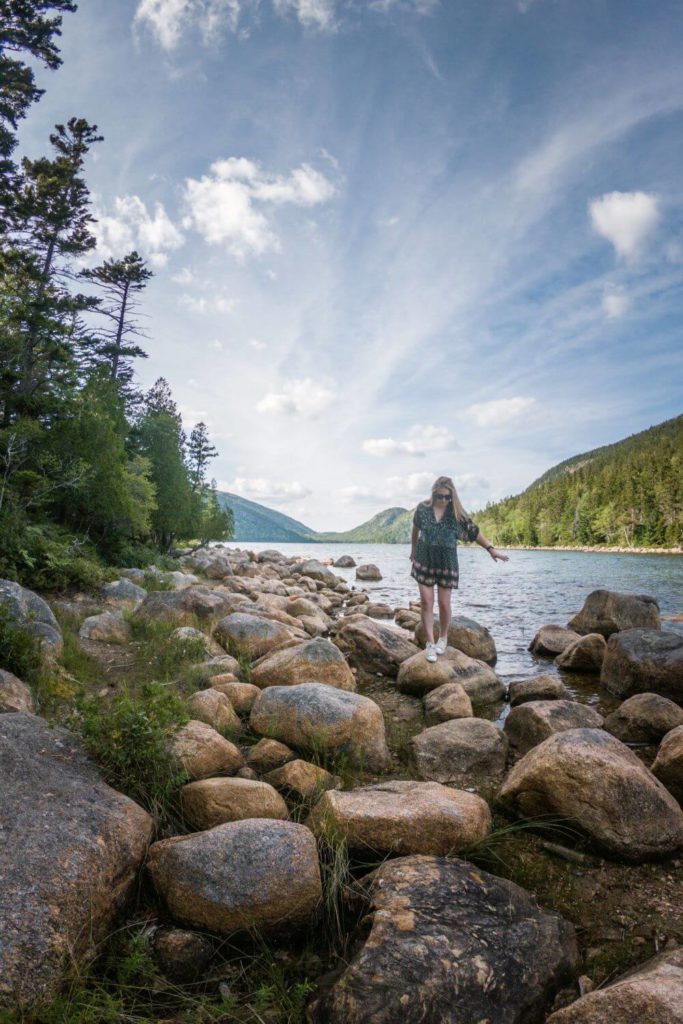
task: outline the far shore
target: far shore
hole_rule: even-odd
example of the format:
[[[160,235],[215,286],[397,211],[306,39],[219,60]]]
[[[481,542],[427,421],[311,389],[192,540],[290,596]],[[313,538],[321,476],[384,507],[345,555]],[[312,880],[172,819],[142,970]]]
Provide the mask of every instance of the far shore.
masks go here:
[[[683,555],[683,548],[624,547],[610,546],[568,546],[512,545],[500,545],[500,550],[562,551],[575,552],[602,553],[637,554]]]

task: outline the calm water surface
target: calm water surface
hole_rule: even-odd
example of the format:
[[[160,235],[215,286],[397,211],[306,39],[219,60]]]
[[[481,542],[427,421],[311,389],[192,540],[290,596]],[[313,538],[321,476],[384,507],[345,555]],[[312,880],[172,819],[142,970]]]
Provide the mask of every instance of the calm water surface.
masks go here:
[[[683,633],[683,622],[670,622],[671,617],[683,614],[683,556],[553,551],[510,550],[510,562],[495,562],[480,548],[459,547],[460,589],[453,591],[453,612],[468,615],[487,627],[494,637],[498,651],[497,674],[505,681],[555,670],[552,661],[534,656],[526,649],[539,626],[550,623],[565,624],[582,606],[587,594],[598,588],[652,595],[658,599],[664,627]],[[366,589],[375,600],[397,607],[419,599],[417,584],[410,576],[409,545],[323,543],[319,544],[244,542],[229,546],[258,551],[275,548],[284,554],[324,560],[349,553],[358,564],[375,563],[385,578],[377,583],[355,583],[355,569],[333,569],[352,586]],[[563,680],[579,698],[608,711],[615,703],[598,689],[596,677],[564,673]]]

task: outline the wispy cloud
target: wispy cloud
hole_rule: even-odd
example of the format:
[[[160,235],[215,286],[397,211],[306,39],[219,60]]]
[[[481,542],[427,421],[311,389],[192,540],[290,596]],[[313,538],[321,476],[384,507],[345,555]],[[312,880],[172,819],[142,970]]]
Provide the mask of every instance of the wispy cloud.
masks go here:
[[[487,402],[475,403],[464,409],[463,413],[464,417],[471,417],[478,426],[497,428],[505,425],[521,417],[534,403],[534,398],[525,396],[517,396],[512,398],[491,400]]]

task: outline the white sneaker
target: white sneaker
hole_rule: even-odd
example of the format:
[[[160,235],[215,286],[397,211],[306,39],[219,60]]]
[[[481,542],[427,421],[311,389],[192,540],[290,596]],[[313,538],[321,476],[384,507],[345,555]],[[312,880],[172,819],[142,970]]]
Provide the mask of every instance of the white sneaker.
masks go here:
[[[432,643],[428,643],[426,646],[426,660],[433,663],[437,661],[437,650],[436,645]]]
[[[445,653],[447,646],[447,636],[439,638],[435,644],[435,648],[437,655],[441,655]]]

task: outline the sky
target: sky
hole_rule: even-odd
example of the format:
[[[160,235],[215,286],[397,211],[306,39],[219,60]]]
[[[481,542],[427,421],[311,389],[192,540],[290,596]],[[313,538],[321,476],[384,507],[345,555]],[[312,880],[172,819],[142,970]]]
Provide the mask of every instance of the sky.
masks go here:
[[[185,0],[80,0],[78,13],[64,16],[61,69],[38,74],[46,93],[21,128],[21,149],[29,156],[41,155],[52,124],[80,115],[97,124],[104,138],[87,159],[100,259],[141,251],[155,273],[143,298],[146,361],[138,363],[139,383],[147,388],[161,375],[169,381],[187,429],[204,420],[220,453],[211,467],[220,487],[286,513],[319,530],[347,530],[389,506],[415,507],[439,474],[452,476],[466,510],[520,492],[553,464],[681,414],[683,372],[683,6],[679,0]]]

